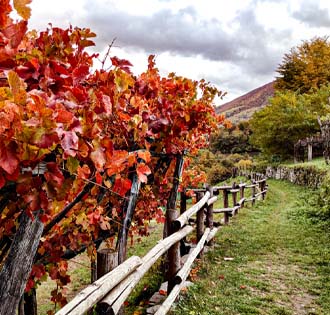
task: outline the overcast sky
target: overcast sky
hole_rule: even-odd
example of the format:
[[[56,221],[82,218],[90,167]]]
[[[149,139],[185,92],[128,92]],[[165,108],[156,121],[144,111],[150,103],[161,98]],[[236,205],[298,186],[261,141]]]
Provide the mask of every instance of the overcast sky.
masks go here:
[[[314,37],[330,35],[330,0],[324,0],[58,0],[54,1],[40,0],[32,0],[32,16],[29,23],[30,28],[41,30],[45,29],[48,23],[66,28],[70,25],[90,28],[97,34],[95,51],[104,56],[108,46],[116,37],[115,46],[111,51],[113,55],[130,60],[134,66],[133,71],[137,74],[146,69],[148,55],[155,53],[157,66],[163,75],[172,72],[194,79],[206,79],[223,91],[227,91],[228,95],[219,104],[229,101],[273,80],[276,75],[275,71],[283,56],[290,48]]]

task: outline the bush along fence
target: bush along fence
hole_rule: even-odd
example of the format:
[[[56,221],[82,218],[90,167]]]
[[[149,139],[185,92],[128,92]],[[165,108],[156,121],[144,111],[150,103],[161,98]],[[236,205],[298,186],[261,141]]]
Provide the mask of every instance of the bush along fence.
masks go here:
[[[245,203],[250,202],[254,205],[256,201],[264,199],[268,188],[265,176],[258,174],[251,177],[251,183],[244,183],[220,186],[208,187],[204,189],[191,189],[196,197],[196,203],[187,210],[187,190],[181,191],[180,208],[180,216],[177,210],[167,211],[165,226],[167,226],[167,237],[161,240],[143,257],[132,256],[109,272],[106,273],[93,283],[80,292],[75,298],[54,315],[82,315],[95,307],[96,314],[117,314],[121,310],[124,303],[136,285],[151,267],[167,252],[167,267],[166,277],[168,281],[167,296],[161,305],[156,307],[155,315],[167,314],[183,287],[196,258],[202,256],[206,245],[210,246],[214,244],[214,237],[221,227],[229,223],[231,217],[237,215],[240,209],[244,207]],[[197,245],[191,249],[183,265],[180,252],[180,243],[182,248],[183,240],[192,232],[196,233]],[[97,265],[101,264],[110,270],[116,264],[111,260],[114,255],[101,252],[98,256]],[[223,208],[215,208],[213,204],[222,196]],[[214,214],[224,214],[220,221],[216,221]],[[101,270],[103,266],[98,266],[98,277]]]

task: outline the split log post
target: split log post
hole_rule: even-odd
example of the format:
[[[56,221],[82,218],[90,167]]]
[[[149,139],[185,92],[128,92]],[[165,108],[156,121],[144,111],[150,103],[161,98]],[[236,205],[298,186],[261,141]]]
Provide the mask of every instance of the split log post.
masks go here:
[[[166,234],[168,236],[176,232],[174,226],[173,222],[177,219],[178,215],[176,208],[176,204],[180,179],[182,175],[183,167],[183,155],[177,155],[176,160],[176,164],[174,174],[173,184],[169,198],[167,203],[166,216],[166,225],[167,229]],[[167,275],[168,285],[167,292],[171,291],[175,285],[174,277],[178,271],[181,267],[180,250],[180,241],[177,241],[168,251],[167,258],[168,264],[168,268]]]
[[[97,253],[97,279],[101,278],[104,275],[108,273],[114,269],[118,266],[118,252],[113,250],[109,248],[103,248],[105,249],[98,250]]]
[[[265,192],[266,188],[266,180],[265,180],[261,182],[261,188],[262,200],[266,199],[265,198],[266,190]]]
[[[229,206],[228,193],[229,193],[227,189],[224,189],[223,192],[223,202],[224,208],[228,208]],[[229,219],[230,215],[228,212],[224,212],[224,224],[228,224],[229,223]]]
[[[246,184],[244,183],[239,185],[240,193],[240,200],[244,199],[244,192]],[[245,207],[244,206],[244,201],[241,205],[241,208]]]
[[[23,212],[20,220],[19,227],[16,233],[8,255],[0,272],[0,314],[3,315],[16,314],[16,311],[22,296],[29,276],[31,271],[33,262],[44,226],[39,219],[39,213],[36,213],[33,221],[25,212]]]
[[[256,205],[255,204],[256,198],[256,186],[255,181],[252,181],[252,185],[253,184],[251,188],[252,194],[252,206]]]
[[[33,287],[29,293],[24,293],[23,298],[24,296],[24,314],[27,315],[37,315],[37,304],[36,289],[34,288]]]
[[[113,251],[112,249],[106,248],[97,251],[97,279],[101,279],[100,278],[114,269],[118,266],[118,257],[119,259],[118,251]],[[101,315],[103,314],[98,313],[97,309],[96,313]]]
[[[230,191],[232,195],[233,207],[235,208],[237,205],[237,196],[238,190],[234,188],[235,189],[230,190]],[[237,212],[238,214],[238,209],[236,212],[235,210],[233,214],[236,215]]]
[[[310,138],[307,138],[308,144],[308,161],[312,161],[312,160],[313,152],[312,154],[313,148],[312,143]]]
[[[207,210],[206,223],[206,227],[210,229],[211,231],[213,228],[214,223],[213,216],[213,203],[209,205],[208,204]],[[213,188],[212,186],[208,186],[206,190],[210,192],[210,198],[214,197],[213,196]],[[213,246],[214,245],[214,241],[212,238],[208,243],[209,246]]]
[[[182,214],[186,211],[187,207],[187,203],[186,188],[185,188],[181,191],[180,196],[180,214]]]

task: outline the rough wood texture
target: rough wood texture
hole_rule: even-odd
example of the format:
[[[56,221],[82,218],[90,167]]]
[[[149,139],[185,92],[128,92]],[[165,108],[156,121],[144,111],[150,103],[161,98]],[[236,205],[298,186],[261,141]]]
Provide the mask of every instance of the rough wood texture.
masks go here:
[[[133,216],[140,187],[140,182],[138,178],[136,173],[133,173],[132,178],[132,184],[131,189],[129,195],[125,201],[123,208],[123,212],[125,215],[123,222],[122,227],[118,236],[118,263],[121,264],[126,259],[128,234],[131,223]]]
[[[159,242],[156,246],[151,249],[142,259],[143,263],[136,271],[129,276],[123,281],[106,296],[97,307],[98,311],[104,311],[104,314],[117,314],[122,305],[136,285],[144,275],[151,267],[172,245],[188,235],[194,229],[190,226],[185,226],[184,228]]]
[[[179,284],[185,280],[188,276],[191,269],[192,264],[203,249],[206,241],[210,232],[210,228],[206,228],[204,233],[203,235],[194,249],[188,257],[188,258],[183,266],[179,271],[175,277],[175,284]]]
[[[182,192],[180,194],[180,214],[183,214],[187,209],[187,202],[186,189],[184,188]]]
[[[232,198],[234,209],[237,205],[237,192],[238,194],[239,190],[234,189],[236,190],[232,190],[230,191],[232,194]],[[236,213],[237,211],[238,213],[238,209],[235,211],[233,211],[234,216]]]
[[[189,218],[193,215],[199,210],[203,207],[209,198],[210,197],[210,193],[208,192],[206,192],[204,196],[199,202],[195,204],[179,217],[173,223],[175,230],[178,230],[186,224],[188,223]]]
[[[36,315],[38,314],[37,307],[37,302],[36,289],[34,288],[28,293],[24,293],[24,315]]]
[[[184,160],[182,155],[178,155],[176,159],[176,165],[175,170],[173,176],[173,184],[169,198],[167,204],[166,216],[167,230],[167,235],[175,234],[175,230],[173,226],[173,222],[177,219],[178,215],[178,211],[176,209],[176,205],[179,185],[182,174],[183,168],[183,164]],[[168,268],[166,277],[168,281],[168,287],[167,291],[170,292],[174,286],[174,277],[177,272],[180,268],[180,243],[178,242],[173,244],[169,250],[167,256]]]
[[[108,273],[114,269],[118,266],[118,252],[111,249],[106,248],[97,251],[97,279],[101,278],[104,275]]]
[[[105,296],[119,283],[135,270],[139,266],[142,264],[142,259],[136,256],[132,256],[116,268],[102,277],[92,284],[87,287],[83,290],[71,301],[63,308],[54,315],[80,315],[84,313],[90,309],[99,301]]]
[[[245,188],[246,184],[244,183],[245,184],[241,184],[239,185],[240,193],[240,199],[243,200],[241,199],[245,200],[244,196]],[[241,203],[241,208],[245,207],[244,206],[244,200],[242,204]]]
[[[252,185],[251,190],[253,191],[251,192],[252,198],[251,196],[252,200],[252,205],[255,205],[256,195],[256,185]]]
[[[7,257],[0,273],[0,315],[12,315],[16,314],[17,307],[22,296],[32,267],[33,262],[44,226],[39,219],[38,214],[35,214],[35,217],[33,221],[29,218],[25,212],[21,216],[19,227],[15,235],[14,240],[11,246]]]
[[[228,190],[229,189],[224,189],[223,192],[223,204],[224,208],[228,208],[229,207]],[[229,214],[228,212],[224,212],[224,224],[228,224],[229,222]]]

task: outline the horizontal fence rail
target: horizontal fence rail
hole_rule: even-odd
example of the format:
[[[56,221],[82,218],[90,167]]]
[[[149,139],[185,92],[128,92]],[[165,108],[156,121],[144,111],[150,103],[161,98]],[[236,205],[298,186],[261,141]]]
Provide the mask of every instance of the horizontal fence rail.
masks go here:
[[[97,314],[117,314],[130,294],[137,284],[150,268],[170,249],[195,230],[197,238],[197,245],[189,254],[184,264],[171,280],[175,285],[169,291],[167,297],[155,314],[162,315],[167,313],[176,299],[185,283],[194,262],[197,257],[202,255],[205,245],[212,245],[216,234],[224,225],[228,224],[231,217],[237,215],[240,209],[248,202],[254,203],[258,200],[264,199],[268,188],[265,177],[253,174],[251,178],[251,184],[244,183],[229,185],[209,187],[202,189],[191,189],[196,195],[197,202],[186,210],[187,200],[186,189],[181,194],[181,215],[167,224],[172,224],[174,233],[161,240],[143,257],[132,256],[117,267],[84,289],[71,301],[54,315],[82,315],[96,306],[95,310]],[[213,208],[222,193],[223,208]],[[223,213],[223,217],[219,222],[215,222],[213,215]],[[250,197],[244,197],[248,189],[250,189]],[[181,266],[181,257],[177,257],[177,264]],[[190,225],[195,222],[196,228]]]

